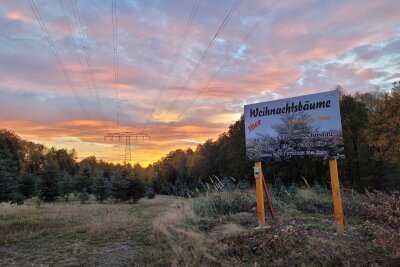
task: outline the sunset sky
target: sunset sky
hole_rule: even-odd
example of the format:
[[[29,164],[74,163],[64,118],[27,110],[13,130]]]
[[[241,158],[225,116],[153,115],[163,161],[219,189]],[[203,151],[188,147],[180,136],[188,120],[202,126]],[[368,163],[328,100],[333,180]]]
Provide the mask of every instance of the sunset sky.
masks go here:
[[[228,0],[116,0],[116,13],[112,12],[114,0],[48,0],[1,0],[0,5],[0,127],[12,130],[23,138],[58,148],[76,148],[79,158],[91,155],[108,161],[123,162],[125,143],[104,141],[104,135],[110,132],[132,131],[149,133],[152,137],[151,141],[133,142],[132,161],[146,165],[157,160],[170,151],[179,148],[195,147],[209,138],[215,139],[240,117],[245,104],[331,90],[339,83],[347,93],[371,91],[378,87],[382,90],[388,90],[394,80],[400,80],[400,0],[298,0],[294,1]],[[115,84],[115,66],[118,66],[117,91]],[[38,20],[44,22],[45,28],[39,24]]]

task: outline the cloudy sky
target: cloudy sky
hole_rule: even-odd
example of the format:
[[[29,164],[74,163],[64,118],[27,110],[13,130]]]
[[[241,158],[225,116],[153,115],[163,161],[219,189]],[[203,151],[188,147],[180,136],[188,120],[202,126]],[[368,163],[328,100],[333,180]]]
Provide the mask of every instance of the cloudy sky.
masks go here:
[[[92,0],[1,0],[0,5],[0,128],[11,129],[23,138],[59,148],[76,148],[80,157],[92,155],[110,161],[123,161],[124,143],[104,141],[105,133],[128,131],[149,133],[152,137],[151,141],[133,142],[133,161],[147,165],[174,149],[193,147],[209,138],[215,139],[233,122],[239,118],[245,104],[330,90],[341,84],[347,93],[371,91],[378,87],[382,90],[389,89],[392,81],[400,79],[400,25],[398,0],[298,0],[294,1],[258,0]]]

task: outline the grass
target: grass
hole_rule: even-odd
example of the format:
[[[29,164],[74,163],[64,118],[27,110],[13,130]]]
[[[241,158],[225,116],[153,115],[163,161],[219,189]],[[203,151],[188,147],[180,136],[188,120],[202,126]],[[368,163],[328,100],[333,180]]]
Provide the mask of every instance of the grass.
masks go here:
[[[241,193],[235,191],[227,192],[213,193],[193,201],[193,208],[197,217],[193,218],[187,222],[192,228],[202,233],[207,237],[218,242],[215,254],[225,265],[244,266],[370,266],[393,265],[400,260],[399,242],[400,236],[393,228],[380,224],[367,221],[369,215],[364,213],[369,212],[364,207],[368,201],[365,197],[354,192],[344,192],[342,196],[346,219],[346,236],[337,236],[335,231],[332,201],[332,197],[329,191],[310,188],[301,188],[291,193],[272,190],[271,194],[276,211],[276,219],[268,217],[266,228],[255,229],[255,220],[257,216],[255,208],[248,205],[254,197],[253,190]],[[388,197],[381,197],[380,210],[386,210],[385,205],[388,201]],[[392,195],[390,199],[391,203],[396,203]]]
[[[256,200],[253,192],[247,191],[224,191],[222,192],[214,192],[207,195],[202,196],[198,197],[193,200],[193,209],[196,215],[203,216],[216,216],[232,214],[243,212],[250,210],[256,206]]]
[[[36,205],[35,199],[20,206],[0,203],[0,265],[37,266],[216,266],[368,266],[394,265],[400,260],[398,219],[397,214],[387,207],[386,203],[396,204],[398,195],[390,196],[377,194],[372,203],[367,197],[346,190],[342,195],[344,208],[346,213],[346,236],[337,236],[334,227],[330,192],[311,188],[301,188],[291,193],[271,191],[271,195],[276,209],[276,219],[267,216],[267,224],[265,228],[257,229],[257,217],[253,190],[239,191],[210,192],[206,195],[191,199],[175,197],[159,196],[152,200],[142,199],[137,204],[111,203],[98,204],[90,200],[86,205],[75,201]],[[374,209],[374,214],[367,213],[371,204]],[[380,210],[382,215],[378,216]]]
[[[0,265],[6,266],[12,264],[23,266],[52,265],[130,265],[134,264],[147,265],[157,265],[161,266],[169,263],[173,257],[172,250],[155,237],[152,221],[175,204],[177,198],[162,196],[158,196],[153,200],[141,199],[138,204],[88,204],[82,205],[76,202],[62,202],[50,204],[41,204],[39,208],[35,205],[29,203],[19,206],[2,203],[0,207]]]

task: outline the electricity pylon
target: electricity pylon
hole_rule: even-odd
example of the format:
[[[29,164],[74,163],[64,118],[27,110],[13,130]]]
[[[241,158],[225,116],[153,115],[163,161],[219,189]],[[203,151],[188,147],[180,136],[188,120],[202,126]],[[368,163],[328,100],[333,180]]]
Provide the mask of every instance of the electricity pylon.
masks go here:
[[[124,165],[127,165],[129,162],[131,165],[131,138],[134,138],[136,142],[137,141],[141,139],[144,141],[146,138],[151,139],[151,136],[146,133],[123,132],[122,132],[117,132],[119,133],[109,133],[103,137],[105,141],[109,138],[110,138],[112,142],[114,138],[118,138],[118,141],[121,141],[121,138],[125,138],[126,146],[125,145],[125,150]]]

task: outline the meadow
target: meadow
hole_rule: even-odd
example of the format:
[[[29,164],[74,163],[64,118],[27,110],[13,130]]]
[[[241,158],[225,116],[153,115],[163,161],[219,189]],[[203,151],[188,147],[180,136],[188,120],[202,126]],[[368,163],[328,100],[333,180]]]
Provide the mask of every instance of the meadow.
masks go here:
[[[400,260],[400,193],[372,192],[364,195],[346,189],[342,193],[346,222],[346,234],[338,237],[333,226],[333,212],[330,191],[319,187],[307,188],[280,188],[271,190],[276,215],[275,219],[268,217],[266,227],[257,228],[254,189],[215,190],[195,198],[185,198],[157,195],[155,199],[141,199],[135,204],[107,202],[100,204],[91,199],[85,205],[74,199],[67,202],[43,203],[33,198],[20,205],[0,203],[0,265],[5,266],[396,266]]]

